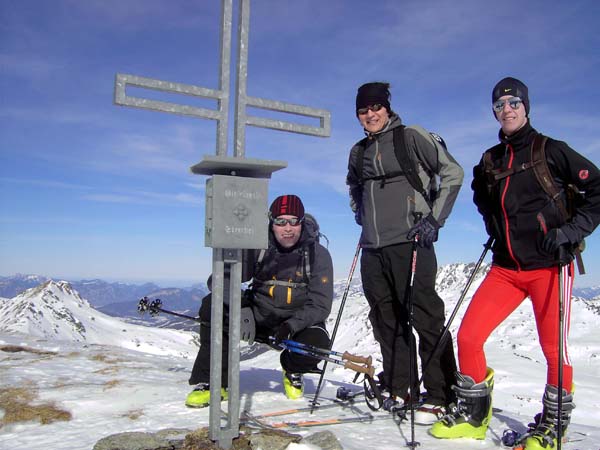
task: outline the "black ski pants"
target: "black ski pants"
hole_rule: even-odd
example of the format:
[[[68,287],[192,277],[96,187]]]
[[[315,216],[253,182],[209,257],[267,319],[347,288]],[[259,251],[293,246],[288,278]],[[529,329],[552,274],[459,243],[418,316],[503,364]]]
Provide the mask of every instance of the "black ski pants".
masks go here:
[[[419,386],[415,386],[419,378],[416,365],[410,369],[409,343],[413,343],[413,353],[415,340],[409,338],[408,315],[409,308],[407,295],[411,273],[412,249],[412,242],[375,249],[364,249],[361,258],[361,274],[364,293],[370,306],[369,318],[372,325],[375,339],[379,342],[383,359],[383,383],[393,394],[405,398],[409,387],[409,370],[413,371],[414,392],[419,392]],[[419,356],[423,365],[428,361],[445,325],[444,303],[435,290],[435,281],[437,270],[437,261],[434,249],[418,247],[414,285],[411,297],[413,308],[413,326],[419,338]],[[426,368],[423,379],[428,403],[446,405],[453,401],[451,387],[455,380],[456,364],[451,336],[446,336],[444,348],[438,350]]]
[[[211,295],[203,299],[199,314],[201,319],[200,332],[200,346],[189,381],[190,386],[200,383],[210,383],[210,364],[211,330],[210,324],[211,314]],[[317,365],[321,360],[285,350],[280,353],[280,363],[285,371],[291,373],[300,373],[319,372]],[[329,348],[330,342],[328,334],[323,324],[297,331],[291,338],[292,340],[322,348]],[[224,305],[224,322],[222,360],[222,387],[227,387],[228,369],[228,352],[229,346],[227,305]],[[269,336],[273,336],[276,330],[261,327],[257,324],[255,341],[269,344]]]

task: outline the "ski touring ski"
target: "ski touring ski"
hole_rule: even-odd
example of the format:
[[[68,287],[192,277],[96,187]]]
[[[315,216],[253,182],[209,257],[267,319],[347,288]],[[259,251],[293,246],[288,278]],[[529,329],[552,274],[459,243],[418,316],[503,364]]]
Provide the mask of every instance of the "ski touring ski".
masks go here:
[[[243,424],[250,426],[255,425],[261,428],[277,429],[286,428],[292,428],[292,429],[313,427],[353,423],[370,423],[377,420],[393,419],[394,415],[388,414],[374,415],[369,413],[353,416],[333,417],[318,419],[274,422],[273,423],[267,422],[262,418],[254,416],[246,411],[243,411],[241,420]]]
[[[278,429],[281,428],[302,428],[351,423],[368,423],[379,420],[390,419],[394,420],[399,419],[399,423],[407,418],[408,405],[399,406],[395,405],[383,410],[380,414],[374,414],[368,411],[361,410],[355,403],[356,398],[364,395],[364,391],[351,391],[344,387],[340,387],[336,394],[336,399],[329,399],[333,403],[320,404],[311,406],[281,410],[258,414],[253,414],[249,411],[243,411],[241,415],[240,422],[248,426],[256,426],[260,428]],[[271,422],[267,420],[271,418],[310,412],[313,410],[320,411],[333,408],[339,408],[355,414],[354,416],[347,415],[322,418],[285,420],[278,422]]]

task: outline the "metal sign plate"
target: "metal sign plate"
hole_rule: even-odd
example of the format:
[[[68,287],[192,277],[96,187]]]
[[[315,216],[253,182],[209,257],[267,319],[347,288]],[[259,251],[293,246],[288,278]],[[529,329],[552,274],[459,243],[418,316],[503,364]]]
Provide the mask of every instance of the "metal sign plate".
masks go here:
[[[215,248],[262,249],[268,247],[268,180],[242,177],[219,175],[214,175],[206,182],[206,205],[205,246]]]

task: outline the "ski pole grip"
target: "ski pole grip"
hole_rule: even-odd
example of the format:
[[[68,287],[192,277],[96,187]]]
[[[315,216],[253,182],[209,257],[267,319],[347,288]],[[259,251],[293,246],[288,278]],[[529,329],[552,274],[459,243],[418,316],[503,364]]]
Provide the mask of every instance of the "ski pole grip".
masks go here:
[[[364,366],[348,361],[344,364],[344,368],[353,370],[357,372],[364,373],[372,377],[374,376],[375,369],[371,366]]]
[[[372,364],[372,358],[371,356],[365,357],[351,354],[346,351],[342,354],[342,359],[345,360],[361,364],[366,364],[367,366],[371,366]]]

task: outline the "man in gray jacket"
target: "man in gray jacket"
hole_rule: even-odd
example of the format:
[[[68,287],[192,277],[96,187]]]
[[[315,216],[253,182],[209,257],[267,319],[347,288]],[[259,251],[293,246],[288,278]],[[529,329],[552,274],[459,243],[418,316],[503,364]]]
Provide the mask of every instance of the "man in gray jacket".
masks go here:
[[[362,85],[358,90],[356,101],[356,115],[366,134],[350,151],[347,180],[350,190],[351,204],[357,223],[362,226],[361,242],[361,273],[363,289],[370,306],[369,318],[372,324],[375,338],[380,344],[383,360],[383,372],[380,376],[381,384],[394,400],[407,401],[411,369],[414,386],[409,392],[419,392],[417,366],[410,367],[409,346],[415,339],[409,339],[407,292],[411,271],[412,242],[418,236],[419,246],[412,294],[413,314],[413,325],[419,337],[419,355],[423,364],[430,360],[423,377],[428,399],[415,413],[415,423],[430,424],[443,415],[452,398],[451,390],[456,366],[451,339],[445,339],[446,344],[429,359],[445,324],[444,303],[435,291],[437,261],[433,245],[454,204],[463,180],[463,170],[449,153],[440,137],[418,126],[403,126],[399,116],[391,109],[389,83],[375,82]]]

